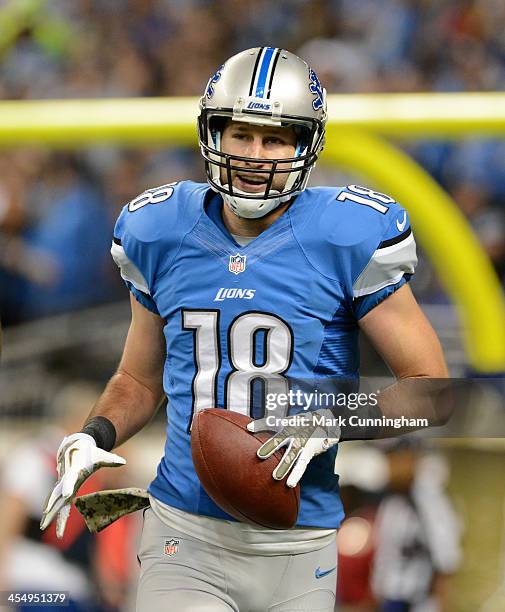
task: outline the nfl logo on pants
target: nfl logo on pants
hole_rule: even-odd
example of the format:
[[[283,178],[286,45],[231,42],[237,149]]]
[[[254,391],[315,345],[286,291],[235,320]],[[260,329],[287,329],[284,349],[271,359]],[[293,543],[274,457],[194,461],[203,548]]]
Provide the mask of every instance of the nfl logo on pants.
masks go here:
[[[178,551],[180,540],[171,538],[173,539],[165,540],[164,547],[164,555],[171,556],[175,555]]]
[[[238,253],[234,256],[230,256],[229,263],[229,271],[237,275],[245,270],[246,264],[246,255],[242,256]]]

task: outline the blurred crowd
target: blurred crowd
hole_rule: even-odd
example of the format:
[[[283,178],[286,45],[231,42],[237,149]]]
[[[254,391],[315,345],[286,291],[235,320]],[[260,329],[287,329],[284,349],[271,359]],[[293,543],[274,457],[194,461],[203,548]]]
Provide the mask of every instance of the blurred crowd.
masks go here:
[[[368,92],[471,91],[503,90],[505,83],[505,6],[501,0],[292,0],[241,2],[237,0],[74,0],[35,0],[24,3],[6,1],[0,8],[0,97],[4,99],[82,98],[201,95],[208,78],[227,56],[250,46],[279,45],[299,54],[315,68],[329,93]],[[203,180],[203,165],[196,150],[94,147],[81,152],[52,152],[43,148],[0,152],[0,312],[4,323],[10,324],[53,313],[71,310],[125,296],[107,255],[113,223],[121,206],[145,188],[183,178]],[[505,142],[473,139],[462,142],[414,142],[408,149],[451,194],[467,216],[502,278],[505,274]]]

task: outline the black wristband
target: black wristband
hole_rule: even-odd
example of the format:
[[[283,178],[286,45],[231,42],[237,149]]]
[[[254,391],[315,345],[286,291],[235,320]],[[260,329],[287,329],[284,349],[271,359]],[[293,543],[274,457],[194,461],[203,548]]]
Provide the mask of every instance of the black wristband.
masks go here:
[[[108,418],[101,416],[95,416],[86,423],[81,432],[90,435],[95,440],[97,447],[98,447],[106,451],[111,451],[114,447],[116,440],[116,430],[112,422]]]

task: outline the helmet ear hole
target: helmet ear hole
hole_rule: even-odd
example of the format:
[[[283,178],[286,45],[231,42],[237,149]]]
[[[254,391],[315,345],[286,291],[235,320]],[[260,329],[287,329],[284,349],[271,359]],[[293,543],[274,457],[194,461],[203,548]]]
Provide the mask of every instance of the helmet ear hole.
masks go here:
[[[224,130],[227,124],[230,120],[229,118],[221,116],[211,116],[208,122],[208,126],[209,134],[212,140],[213,144],[216,149],[220,150],[221,138]]]
[[[297,139],[297,143],[295,155],[296,156],[302,155],[304,151],[308,150],[311,144],[312,138],[312,132],[310,128],[306,126],[300,125],[293,125],[296,135]]]
[[[218,131],[222,133],[224,129],[230,120],[228,117],[214,115],[209,118],[209,129],[212,131]]]

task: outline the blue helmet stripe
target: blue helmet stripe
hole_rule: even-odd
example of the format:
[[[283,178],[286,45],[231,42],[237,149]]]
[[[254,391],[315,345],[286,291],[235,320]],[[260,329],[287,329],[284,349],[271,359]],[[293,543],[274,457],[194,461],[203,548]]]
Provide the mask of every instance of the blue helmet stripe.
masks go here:
[[[260,66],[258,79],[256,88],[255,97],[264,97],[265,93],[265,89],[267,82],[267,78],[269,73],[270,65],[276,49],[277,48],[267,47],[264,50],[264,54]]]

